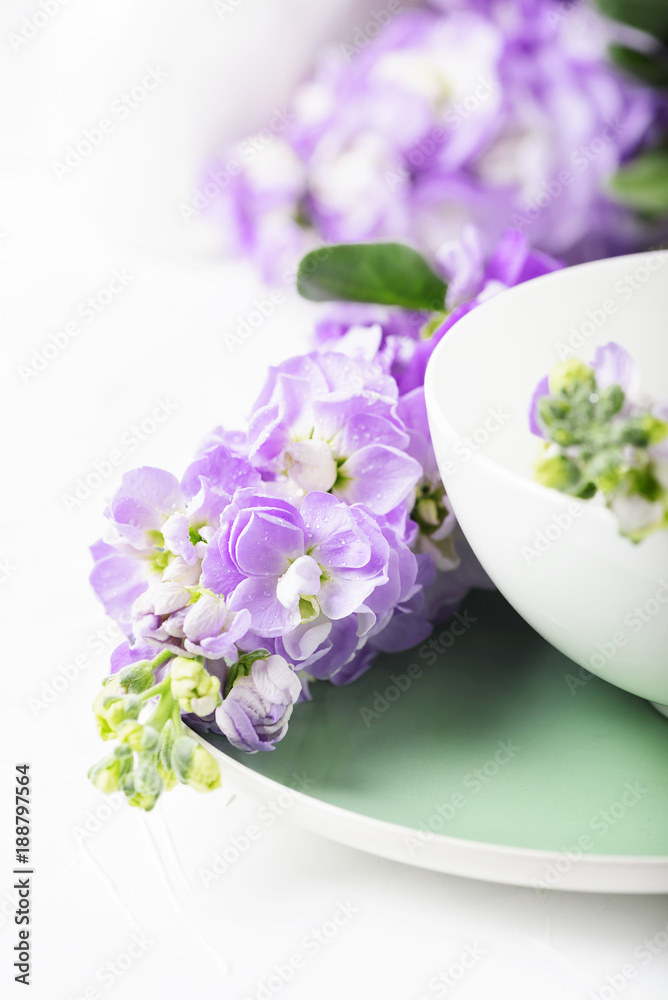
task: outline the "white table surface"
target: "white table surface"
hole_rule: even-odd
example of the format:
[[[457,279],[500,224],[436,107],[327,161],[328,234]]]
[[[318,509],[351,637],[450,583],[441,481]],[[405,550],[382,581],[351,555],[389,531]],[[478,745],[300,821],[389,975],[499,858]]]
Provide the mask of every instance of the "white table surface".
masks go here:
[[[452,995],[463,1000],[614,997],[654,1000],[665,997],[668,978],[668,905],[665,897],[579,895],[499,886],[428,873],[342,847],[292,825],[289,810],[270,823],[260,802],[233,791],[203,797],[177,788],[148,817],[98,794],[86,780],[86,769],[102,752],[89,708],[117,638],[88,587],[88,546],[101,533],[103,504],[126,469],[146,463],[182,471],[191,451],[213,425],[241,423],[267,366],[303,345],[311,313],[307,305],[287,299],[249,340],[231,354],[223,338],[264,294],[247,268],[221,262],[209,223],[185,227],[176,208],[196,183],[197,167],[217,137],[261,125],[263,112],[280,105],[321,37],[346,39],[362,14],[356,4],[246,0],[221,17],[211,3],[70,1],[18,52],[7,39],[38,4],[7,3],[2,12],[2,63],[0,259],[3,362],[1,392],[4,484],[0,547],[0,591],[4,615],[0,776],[0,970],[1,996],[57,1000],[158,997],[254,998],[373,997],[402,1000]],[[33,782],[32,992],[13,981],[14,912],[12,783],[15,763],[30,762]],[[169,80],[72,175],[58,182],[50,164],[155,62],[169,69]],[[76,318],[79,303],[104,289],[114,270],[125,270],[127,285],[91,323],[79,318],[80,332],[33,376],[20,373],[54,333]],[[66,496],[114,451],[121,454],[110,475],[80,503],[66,505]],[[161,399],[170,415],[152,431],[140,429]],[[232,856],[235,844],[240,857],[216,875],[216,855]],[[244,839],[251,824],[260,831],[254,842]]]

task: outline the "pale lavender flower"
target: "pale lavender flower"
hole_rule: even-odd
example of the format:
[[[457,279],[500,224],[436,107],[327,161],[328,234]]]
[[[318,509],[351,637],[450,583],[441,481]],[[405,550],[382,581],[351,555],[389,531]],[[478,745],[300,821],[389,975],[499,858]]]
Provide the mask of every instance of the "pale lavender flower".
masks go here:
[[[250,610],[252,630],[262,636],[287,636],[302,625],[320,637],[330,621],[344,618],[357,611],[375,588],[387,581],[388,545],[374,519],[359,505],[348,506],[327,493],[311,492],[305,496],[299,509],[282,498],[259,494],[252,488],[239,490],[221,517],[221,526],[209,545],[202,567],[202,582],[205,587],[225,596],[227,606],[231,611]]]
[[[90,579],[94,590],[109,615],[115,619],[127,635],[132,634],[133,603],[151,585],[166,583],[195,586],[199,579],[200,565],[207,543],[217,528],[221,511],[229,502],[236,488],[260,483],[260,475],[242,455],[236,454],[217,435],[187,469],[180,483],[171,473],[153,467],[143,467],[124,474],[121,483],[106,509],[107,529],[104,538],[90,548],[95,563]]]
[[[171,650],[179,655],[201,656],[210,659],[224,659],[232,664],[238,657],[237,644],[244,638],[250,627],[251,615],[245,608],[235,613],[231,612],[220,595],[204,592],[196,586],[188,587],[178,583],[164,582],[150,588],[137,598],[133,607],[133,633],[138,644],[150,644]]]
[[[457,568],[458,558],[453,542],[453,534],[456,524],[456,519],[444,489],[430,436],[423,386],[413,390],[402,397],[399,402],[398,411],[409,431],[410,441],[408,452],[420,463],[423,473],[415,488],[415,499],[411,516],[419,528],[414,544],[415,550],[429,556],[440,571],[450,571]]]
[[[294,705],[302,694],[302,684],[291,666],[282,656],[272,655],[267,658],[254,660],[249,675],[238,677],[229,693],[215,712],[216,722],[220,730],[234,747],[252,753],[271,750],[285,736]]]
[[[264,475],[286,479],[298,496],[310,491],[331,491],[334,496],[351,504],[362,503],[375,513],[384,515],[407,499],[421,473],[420,465],[405,451],[409,438],[396,412],[397,388],[395,381],[376,366],[366,366],[338,353],[314,354],[294,358],[271,370],[269,378],[253,409],[249,426],[249,459]]]

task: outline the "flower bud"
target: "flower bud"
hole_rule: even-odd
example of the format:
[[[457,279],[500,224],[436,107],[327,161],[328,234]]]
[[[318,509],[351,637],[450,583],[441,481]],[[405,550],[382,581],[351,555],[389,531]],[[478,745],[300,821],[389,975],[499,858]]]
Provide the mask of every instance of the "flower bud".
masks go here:
[[[130,664],[122,669],[118,675],[119,681],[123,688],[129,693],[138,694],[152,687],[155,682],[154,672],[150,660],[144,660],[136,663]]]
[[[201,660],[182,657],[176,657],[172,663],[170,674],[172,694],[184,711],[194,713],[202,717],[213,713],[221,701],[219,679],[208,673]]]
[[[140,752],[153,752],[158,749],[159,741],[159,734],[151,725],[143,725],[136,720],[125,720],[117,729],[116,734],[122,745],[126,745],[131,751]]]
[[[175,775],[173,771],[169,770],[163,765],[162,761],[159,757],[156,762],[156,768],[163,782],[164,791],[170,791],[178,783]]]
[[[89,770],[88,776],[96,788],[105,794],[109,794],[118,790],[120,786],[120,780],[122,772],[122,761],[113,755],[100,761]]]
[[[133,751],[139,751],[143,747],[141,745],[143,733],[143,726],[136,720],[126,720],[119,725],[116,734],[122,744],[126,744]]]
[[[207,792],[219,787],[221,783],[219,767],[212,755],[202,746],[188,737],[181,737],[175,741],[172,751],[172,765],[177,778],[180,782],[188,784],[199,792]]]
[[[541,460],[536,468],[536,480],[544,486],[567,492],[575,492],[582,481],[582,475],[577,465],[566,457],[557,455]]]
[[[107,693],[108,686],[99,693],[93,705],[100,734],[104,740],[115,737],[117,728],[126,720],[138,718],[141,707],[139,700],[134,694],[123,697]]]
[[[153,808],[163,789],[163,783],[155,762],[151,757],[139,761],[132,775],[132,784],[127,786],[126,794],[132,789],[131,794],[127,796],[130,805],[149,811]]]
[[[556,395],[574,388],[578,383],[582,383],[593,390],[596,384],[594,374],[591,368],[577,358],[569,358],[554,365],[549,376],[549,389],[552,394]]]

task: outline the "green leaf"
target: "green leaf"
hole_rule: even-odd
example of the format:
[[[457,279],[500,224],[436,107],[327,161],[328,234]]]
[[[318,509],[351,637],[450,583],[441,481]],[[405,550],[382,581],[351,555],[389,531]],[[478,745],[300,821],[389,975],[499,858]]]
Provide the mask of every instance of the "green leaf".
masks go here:
[[[612,179],[611,185],[614,193],[637,210],[656,215],[661,215],[668,212],[668,149],[664,148],[650,151],[641,155],[620,170]]]
[[[649,54],[618,44],[612,44],[609,48],[609,52],[612,59],[620,68],[648,85],[655,87],[663,87],[668,86],[668,58],[663,51]]]
[[[665,42],[668,41],[668,5],[665,0],[597,0],[597,5],[603,13],[616,20],[642,30]]]
[[[302,297],[315,301],[349,301],[399,306],[415,310],[442,311],[447,287],[445,282],[433,272],[422,256],[411,248],[397,243],[369,243],[365,244],[343,244],[320,248],[310,253],[300,262],[297,279],[297,288]]]

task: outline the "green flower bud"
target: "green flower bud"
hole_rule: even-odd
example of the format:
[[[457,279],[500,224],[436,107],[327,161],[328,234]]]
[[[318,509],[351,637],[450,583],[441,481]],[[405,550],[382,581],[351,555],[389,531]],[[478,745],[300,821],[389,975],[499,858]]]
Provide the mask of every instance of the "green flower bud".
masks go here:
[[[113,793],[119,789],[122,772],[122,762],[116,756],[111,756],[103,759],[91,768],[88,773],[88,776],[96,788],[106,794]]]
[[[219,787],[221,783],[219,766],[213,757],[205,748],[188,737],[181,737],[175,741],[172,751],[172,765],[177,778],[180,782],[188,784],[199,792],[207,792]]]
[[[138,694],[152,687],[155,682],[154,672],[150,660],[143,660],[125,667],[120,671],[118,676],[121,684],[126,691],[134,694]]]
[[[602,450],[595,454],[588,465],[588,471],[591,478],[606,495],[618,488],[624,474],[624,469],[620,452],[615,448]]]
[[[101,737],[106,740],[115,737],[117,729],[125,720],[138,718],[141,707],[139,700],[135,695],[128,695],[124,697],[109,692],[109,684],[98,695],[94,701],[93,708]]]
[[[640,419],[647,438],[648,445],[653,445],[658,443],[665,439],[668,434],[668,424],[650,414],[645,414]]]
[[[562,455],[557,455],[543,459],[536,467],[536,478],[538,482],[547,487],[570,493],[575,492],[582,483],[582,475],[579,468],[574,462]]]
[[[625,398],[624,390],[618,385],[611,385],[601,392],[597,407],[597,415],[598,419],[605,422],[609,420],[621,410],[624,404]]]
[[[169,792],[178,783],[175,775],[173,771],[169,770],[163,765],[162,761],[159,757],[156,762],[156,768],[163,782],[164,790]]]
[[[127,797],[130,805],[149,811],[153,808],[163,789],[163,782],[155,762],[148,754],[145,759],[141,758],[132,775],[132,785],[128,784],[126,794],[132,789],[131,794]]]
[[[127,744],[131,751],[139,751],[141,748],[141,743],[143,732],[143,726],[136,720],[126,720],[119,725],[116,734],[122,744]]]
[[[549,375],[549,387],[551,394],[556,395],[574,389],[578,384],[582,384],[593,391],[596,385],[595,377],[591,368],[577,358],[569,358],[556,364]]]
[[[141,752],[146,751],[153,752],[158,748],[159,742],[159,734],[151,725],[143,725],[136,720],[125,720],[118,728],[116,733],[122,744],[126,744],[131,751]]]
[[[102,689],[98,693],[95,698],[92,706],[100,736],[104,740],[110,739],[115,737],[115,731],[111,726],[104,709],[103,703],[111,697],[117,696],[117,692],[121,692],[119,681],[117,675],[104,680]]]
[[[178,701],[180,708],[187,712],[192,712],[200,716],[210,715],[221,702],[219,679],[208,673],[201,660],[182,657],[177,657],[173,660],[170,672],[171,690],[173,697]]]
[[[146,724],[143,728],[142,741],[141,750],[147,752],[154,753],[158,750],[160,742],[160,733],[150,725]]]

